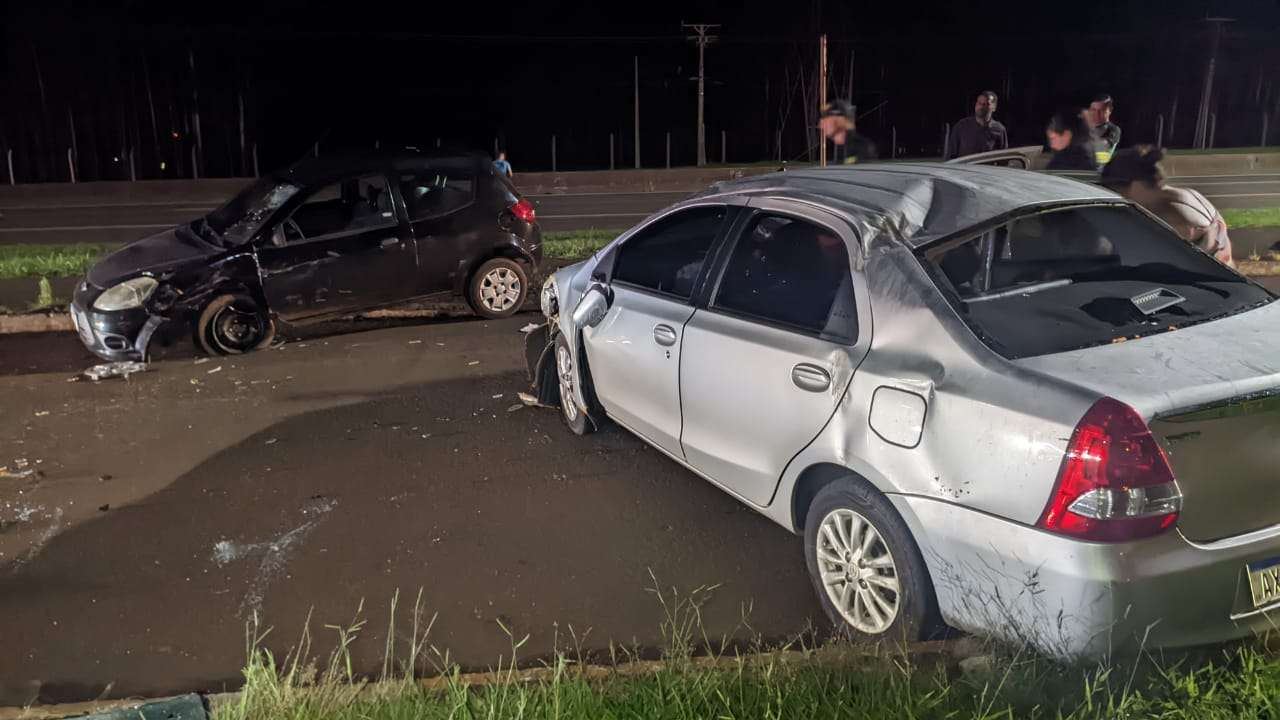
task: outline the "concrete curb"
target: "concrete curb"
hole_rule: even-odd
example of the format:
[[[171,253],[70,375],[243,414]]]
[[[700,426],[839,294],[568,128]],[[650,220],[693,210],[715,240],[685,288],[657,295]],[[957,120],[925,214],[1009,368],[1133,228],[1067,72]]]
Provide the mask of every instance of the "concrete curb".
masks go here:
[[[809,651],[786,650],[722,657],[695,657],[678,663],[675,669],[708,670],[732,670],[741,667],[761,667],[773,664],[804,668],[861,670],[876,665],[898,669],[904,661],[916,668],[956,668],[962,660],[983,654],[986,650],[982,640],[970,636],[952,640],[917,642],[901,647],[874,645],[836,645]],[[71,717],[86,717],[91,720],[205,720],[242,701],[243,693],[236,692],[190,694],[164,698],[99,701],[69,704],[0,708],[0,720],[58,720]],[[413,682],[426,691],[441,691],[454,687],[481,687],[498,684],[521,685],[551,681],[557,674],[556,668],[544,666],[510,671],[447,674],[418,679]],[[571,664],[563,671],[563,677],[590,681],[649,676],[673,667],[670,661],[633,661],[613,665]],[[405,680],[363,682],[352,698],[376,696],[404,690]]]

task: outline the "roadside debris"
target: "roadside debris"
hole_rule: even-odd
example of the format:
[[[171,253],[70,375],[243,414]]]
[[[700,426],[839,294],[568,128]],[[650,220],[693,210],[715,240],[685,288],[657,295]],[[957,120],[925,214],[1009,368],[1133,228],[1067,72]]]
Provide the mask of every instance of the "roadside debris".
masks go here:
[[[534,395],[523,392],[517,393],[518,399],[526,406],[535,407],[539,406],[539,401]]]
[[[218,366],[208,371],[207,374],[210,375],[220,372],[223,368],[222,366]]]
[[[480,364],[480,361],[476,360],[477,361],[472,361],[466,364],[469,366],[475,366]]]
[[[35,418],[36,417],[42,417],[50,415],[50,411],[38,411],[34,413]]]
[[[203,364],[209,362],[210,358],[206,357],[202,357],[195,360],[193,364],[198,365]]]
[[[523,404],[517,404],[508,407],[507,410],[508,413],[515,412],[524,408],[526,406]]]
[[[421,340],[412,340],[407,343],[411,345],[420,344],[424,341]]]
[[[504,395],[503,393],[500,393],[492,395],[491,399],[501,399]]]
[[[278,438],[270,438],[263,443],[266,445],[270,445],[274,444],[278,442]]]
[[[527,335],[533,332],[541,326],[535,323],[534,323],[530,323],[520,328],[520,332]]]
[[[105,379],[120,377],[127,378],[131,375],[149,370],[149,365],[143,362],[131,361],[119,361],[92,366],[83,372],[83,376],[96,382]]]

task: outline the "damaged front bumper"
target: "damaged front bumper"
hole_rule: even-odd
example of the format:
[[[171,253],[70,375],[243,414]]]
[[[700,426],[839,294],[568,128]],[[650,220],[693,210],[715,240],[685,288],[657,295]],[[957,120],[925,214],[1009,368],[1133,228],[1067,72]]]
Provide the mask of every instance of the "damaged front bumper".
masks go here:
[[[555,406],[559,401],[559,388],[555,363],[555,346],[556,330],[550,322],[544,320],[543,324],[526,334],[524,348],[527,372],[532,386],[532,393],[541,405]]]
[[[144,308],[107,312],[95,310],[92,303],[101,292],[83,282],[78,287],[69,310],[74,327],[83,345],[91,352],[101,358],[112,361],[147,361],[148,349],[154,336],[167,321],[165,317],[152,315]]]

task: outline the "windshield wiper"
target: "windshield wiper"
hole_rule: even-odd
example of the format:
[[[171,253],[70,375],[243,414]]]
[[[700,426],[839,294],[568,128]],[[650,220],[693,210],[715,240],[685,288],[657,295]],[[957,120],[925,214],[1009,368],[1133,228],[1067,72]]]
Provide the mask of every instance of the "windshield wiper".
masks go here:
[[[1023,295],[1035,293],[1050,289],[1068,286],[1072,284],[1073,280],[1068,278],[1053,280],[1020,286],[997,292],[963,299],[967,303],[981,302],[1019,295]]]

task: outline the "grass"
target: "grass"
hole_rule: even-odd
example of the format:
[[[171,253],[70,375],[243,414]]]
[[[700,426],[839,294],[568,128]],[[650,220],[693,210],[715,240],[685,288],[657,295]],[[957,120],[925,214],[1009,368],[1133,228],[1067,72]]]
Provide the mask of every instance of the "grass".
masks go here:
[[[1262,639],[1175,658],[1150,653],[1111,665],[1066,666],[1019,648],[989,647],[987,670],[963,675],[941,656],[910,655],[837,643],[818,648],[791,646],[791,651],[739,655],[705,634],[700,611],[712,588],[700,588],[685,595],[653,591],[664,609],[662,663],[633,662],[629,651],[611,646],[606,667],[584,665],[580,637],[569,627],[568,646],[531,672],[518,670],[520,652],[527,640],[498,623],[510,639],[510,654],[499,658],[495,670],[482,678],[465,674],[429,641],[435,617],[426,620],[420,591],[407,629],[396,629],[398,596],[393,598],[387,631],[385,647],[381,672],[363,676],[353,668],[351,649],[366,626],[359,611],[347,626],[326,626],[335,636],[334,650],[322,661],[311,656],[312,639],[308,628],[282,662],[262,646],[265,635],[250,627],[244,691],[234,700],[214,705],[214,720],[293,719],[301,720],[518,719],[595,720],[605,718],[758,718],[785,719],[852,718],[1108,720],[1119,718],[1280,718],[1280,655]],[[418,680],[424,667],[435,677]]]
[[[1280,227],[1280,207],[1272,207],[1268,208],[1254,208],[1244,209],[1228,208],[1220,210],[1230,229],[1238,229]]]
[[[543,234],[543,248],[544,256],[556,259],[580,259],[589,256],[603,247],[622,232],[618,230],[608,230],[588,229],[590,230],[559,232],[548,232]]]
[[[11,245],[0,245],[0,279],[39,277],[60,277],[81,275],[103,255],[115,249],[119,245],[105,244],[44,245],[15,244]]]
[[[16,244],[12,245],[0,245],[0,279],[79,276],[85,273],[100,257],[120,247],[114,244],[43,245]],[[558,259],[578,259],[589,256],[617,236],[622,231],[590,229],[579,231],[544,233],[544,252],[547,257]]]

